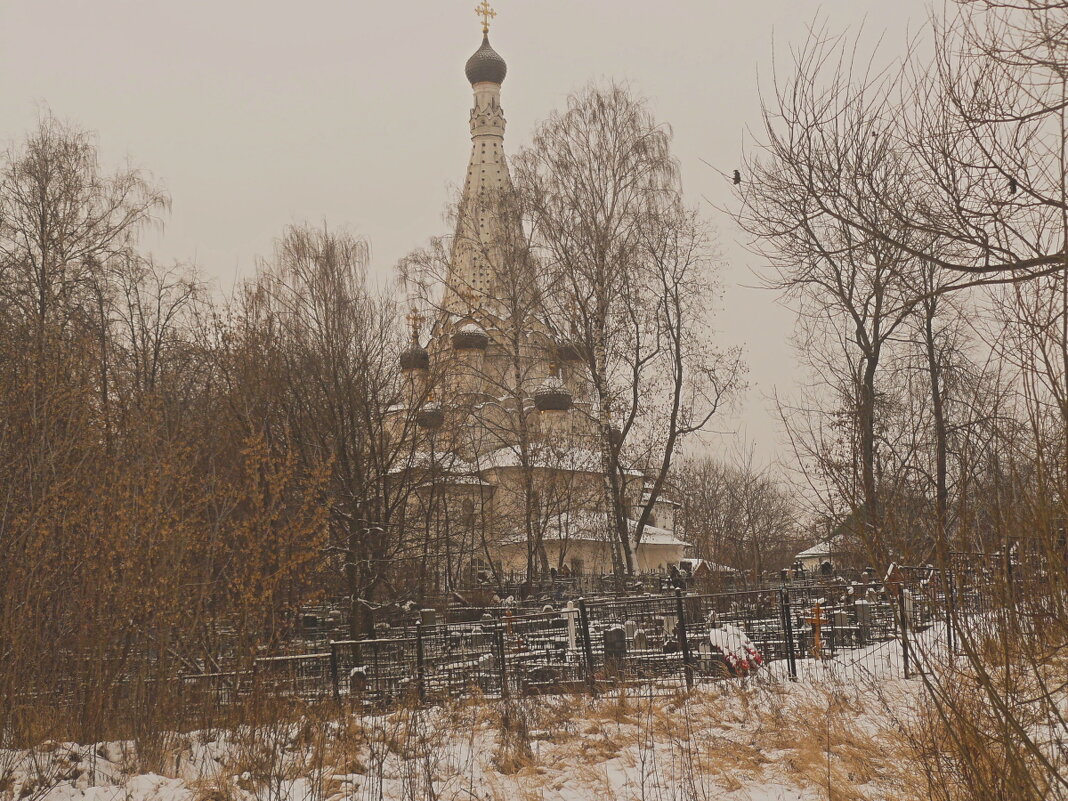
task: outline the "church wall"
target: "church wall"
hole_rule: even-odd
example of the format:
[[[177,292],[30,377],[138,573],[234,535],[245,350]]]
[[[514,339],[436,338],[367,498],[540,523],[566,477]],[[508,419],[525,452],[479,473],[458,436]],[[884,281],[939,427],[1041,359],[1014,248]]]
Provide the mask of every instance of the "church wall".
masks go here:
[[[562,514],[578,514],[598,509],[601,502],[600,487],[600,475],[567,470],[535,469],[530,477],[540,505],[540,520],[535,520],[535,525],[544,525],[545,520],[556,518]],[[497,487],[494,499],[494,518],[498,540],[525,533],[526,512],[524,484],[524,471],[522,467],[495,468],[486,472],[487,479]]]
[[[551,568],[557,568],[565,564],[573,574],[576,569],[576,563],[580,563],[582,572],[592,575],[613,573],[612,550],[608,543],[585,540],[555,540],[544,543]],[[643,573],[667,572],[672,565],[676,565],[686,556],[684,546],[672,545],[652,545],[643,543],[638,547],[636,555],[636,571]],[[503,570],[507,573],[521,574],[526,570],[527,554],[525,542],[500,547],[498,551]]]

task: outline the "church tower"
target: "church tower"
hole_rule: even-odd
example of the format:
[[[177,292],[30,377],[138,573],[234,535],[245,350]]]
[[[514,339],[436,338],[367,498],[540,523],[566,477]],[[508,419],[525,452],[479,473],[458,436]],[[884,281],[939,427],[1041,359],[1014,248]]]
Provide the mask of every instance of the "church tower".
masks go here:
[[[431,305],[437,310],[428,347],[436,383],[435,397],[451,406],[453,418],[471,417],[463,411],[479,410],[469,422],[465,458],[474,456],[469,450],[512,446],[509,436],[470,436],[477,427],[501,431],[514,427],[516,421],[489,420],[494,414],[528,415],[522,398],[530,399],[549,380],[553,396],[544,402],[563,412],[571,405],[570,392],[553,379],[557,370],[556,347],[540,313],[535,273],[516,206],[504,146],[506,121],[501,102],[502,86],[507,74],[507,63],[489,42],[489,20],[496,14],[484,1],[477,10],[483,19],[482,43],[466,62],[465,75],[474,95],[469,120],[471,147],[440,299]]]
[[[397,422],[416,455],[409,476],[418,482],[408,514],[414,536],[442,550],[433,561],[443,570],[443,586],[453,588],[470,566],[497,575],[547,575],[552,568],[610,570],[613,548],[604,508],[604,477],[592,386],[586,374],[581,347],[553,330],[541,303],[536,270],[513,199],[513,189],[504,150],[505,118],[500,96],[508,65],[489,43],[489,19],[496,14],[485,0],[477,7],[483,23],[482,43],[464,65],[474,97],[469,119],[471,148],[441,295],[424,299],[434,318],[425,348],[420,343],[423,316],[412,309],[412,346],[400,356],[401,368],[408,383],[408,402],[397,407]],[[662,565],[684,545],[673,539],[648,548],[647,564]],[[625,481],[640,489],[641,473],[629,470]]]
[[[501,88],[507,73],[506,61],[490,45],[488,20],[495,14],[485,2],[480,8],[484,20],[482,44],[466,63],[465,72],[473,91],[473,106],[470,113],[471,151],[458,212],[458,218],[443,302],[444,311],[462,317],[470,312],[472,306],[489,306],[488,310],[499,311],[499,304],[493,301],[503,293],[498,272],[503,259],[511,258],[507,242],[521,241],[518,220],[509,219],[505,201],[512,188],[504,150],[505,117],[501,104]]]
[[[505,194],[511,187],[504,151],[504,137],[506,122],[500,101],[502,84],[507,71],[506,62],[490,46],[488,33],[484,33],[483,44],[466,63],[466,74],[474,92],[474,102],[470,117],[472,147],[461,198],[450,272],[447,278],[445,309],[461,316],[467,311],[467,298],[473,294],[484,296],[494,294],[492,264],[499,256],[499,249],[492,240],[500,230],[501,221],[493,208],[493,197]]]

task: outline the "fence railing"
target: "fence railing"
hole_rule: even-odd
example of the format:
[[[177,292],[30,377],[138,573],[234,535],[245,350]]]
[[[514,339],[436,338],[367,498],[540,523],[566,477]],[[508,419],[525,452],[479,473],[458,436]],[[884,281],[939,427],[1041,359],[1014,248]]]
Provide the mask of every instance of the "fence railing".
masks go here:
[[[382,708],[400,702],[434,702],[475,694],[497,697],[519,694],[594,692],[616,685],[674,688],[712,679],[764,674],[791,679],[837,675],[878,679],[907,678],[927,668],[926,660],[954,653],[962,636],[973,636],[1018,611],[1012,600],[1021,591],[986,582],[974,574],[940,573],[929,568],[901,568],[893,579],[878,583],[794,583],[778,587],[705,594],[683,593],[610,597],[547,605],[539,611],[497,607],[483,610],[478,620],[435,623],[381,627],[374,638],[329,641],[310,653],[259,658],[251,671],[182,676],[191,698],[226,703],[254,690]]]

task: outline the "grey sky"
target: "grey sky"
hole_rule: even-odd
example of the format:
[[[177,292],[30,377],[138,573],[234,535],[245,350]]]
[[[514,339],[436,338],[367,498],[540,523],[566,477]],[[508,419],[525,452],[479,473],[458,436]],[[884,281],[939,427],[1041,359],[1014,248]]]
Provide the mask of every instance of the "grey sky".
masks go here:
[[[325,220],[365,236],[372,242],[376,274],[386,279],[399,256],[443,230],[442,210],[452,188],[462,179],[469,148],[467,117],[471,98],[462,65],[481,40],[473,0],[313,0],[301,3],[272,0],[7,0],[0,5],[0,139],[15,140],[31,127],[44,103],[60,117],[97,131],[104,159],[110,166],[125,158],[155,174],[171,192],[174,208],[153,250],[165,258],[195,261],[203,275],[228,288],[237,277],[249,275],[286,223]],[[786,392],[796,379],[788,340],[793,318],[766,290],[749,289],[755,260],[743,249],[740,233],[704,203],[729,204],[729,186],[702,159],[727,173],[736,166],[746,126],[758,126],[757,84],[772,74],[772,51],[803,40],[807,24],[819,13],[835,28],[856,27],[887,33],[884,49],[899,51],[908,24],[916,28],[926,17],[924,0],[660,0],[498,0],[491,41],[510,64],[501,99],[509,122],[506,147],[510,152],[526,142],[535,123],[591,78],[624,78],[651,101],[659,118],[672,125],[687,192],[707,209],[718,229],[726,262],[724,307],[717,320],[723,342],[746,345],[751,388],[736,421],[764,460],[777,454],[779,435],[764,398],[777,385]]]

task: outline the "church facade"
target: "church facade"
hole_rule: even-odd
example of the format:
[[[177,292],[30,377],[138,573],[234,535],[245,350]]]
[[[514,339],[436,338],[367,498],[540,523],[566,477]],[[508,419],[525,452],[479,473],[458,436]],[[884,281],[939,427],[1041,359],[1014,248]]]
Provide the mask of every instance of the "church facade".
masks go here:
[[[410,537],[422,537],[442,555],[440,587],[457,587],[475,578],[526,579],[551,572],[606,573],[620,565],[618,527],[606,499],[606,463],[599,421],[581,347],[553,327],[516,206],[504,146],[506,121],[500,97],[508,66],[490,44],[486,25],[482,44],[466,63],[466,75],[474,94],[470,116],[471,152],[446,263],[438,281],[423,281],[424,291],[409,316],[412,342],[399,361],[406,388],[406,404],[397,417],[417,422],[402,434],[411,438],[420,483],[407,516]],[[654,517],[633,549],[637,571],[665,571],[685,557],[688,545],[674,535],[674,503],[657,502]],[[640,469],[621,470],[628,506],[642,502],[646,482]],[[628,508],[626,525],[633,539],[635,526]]]

